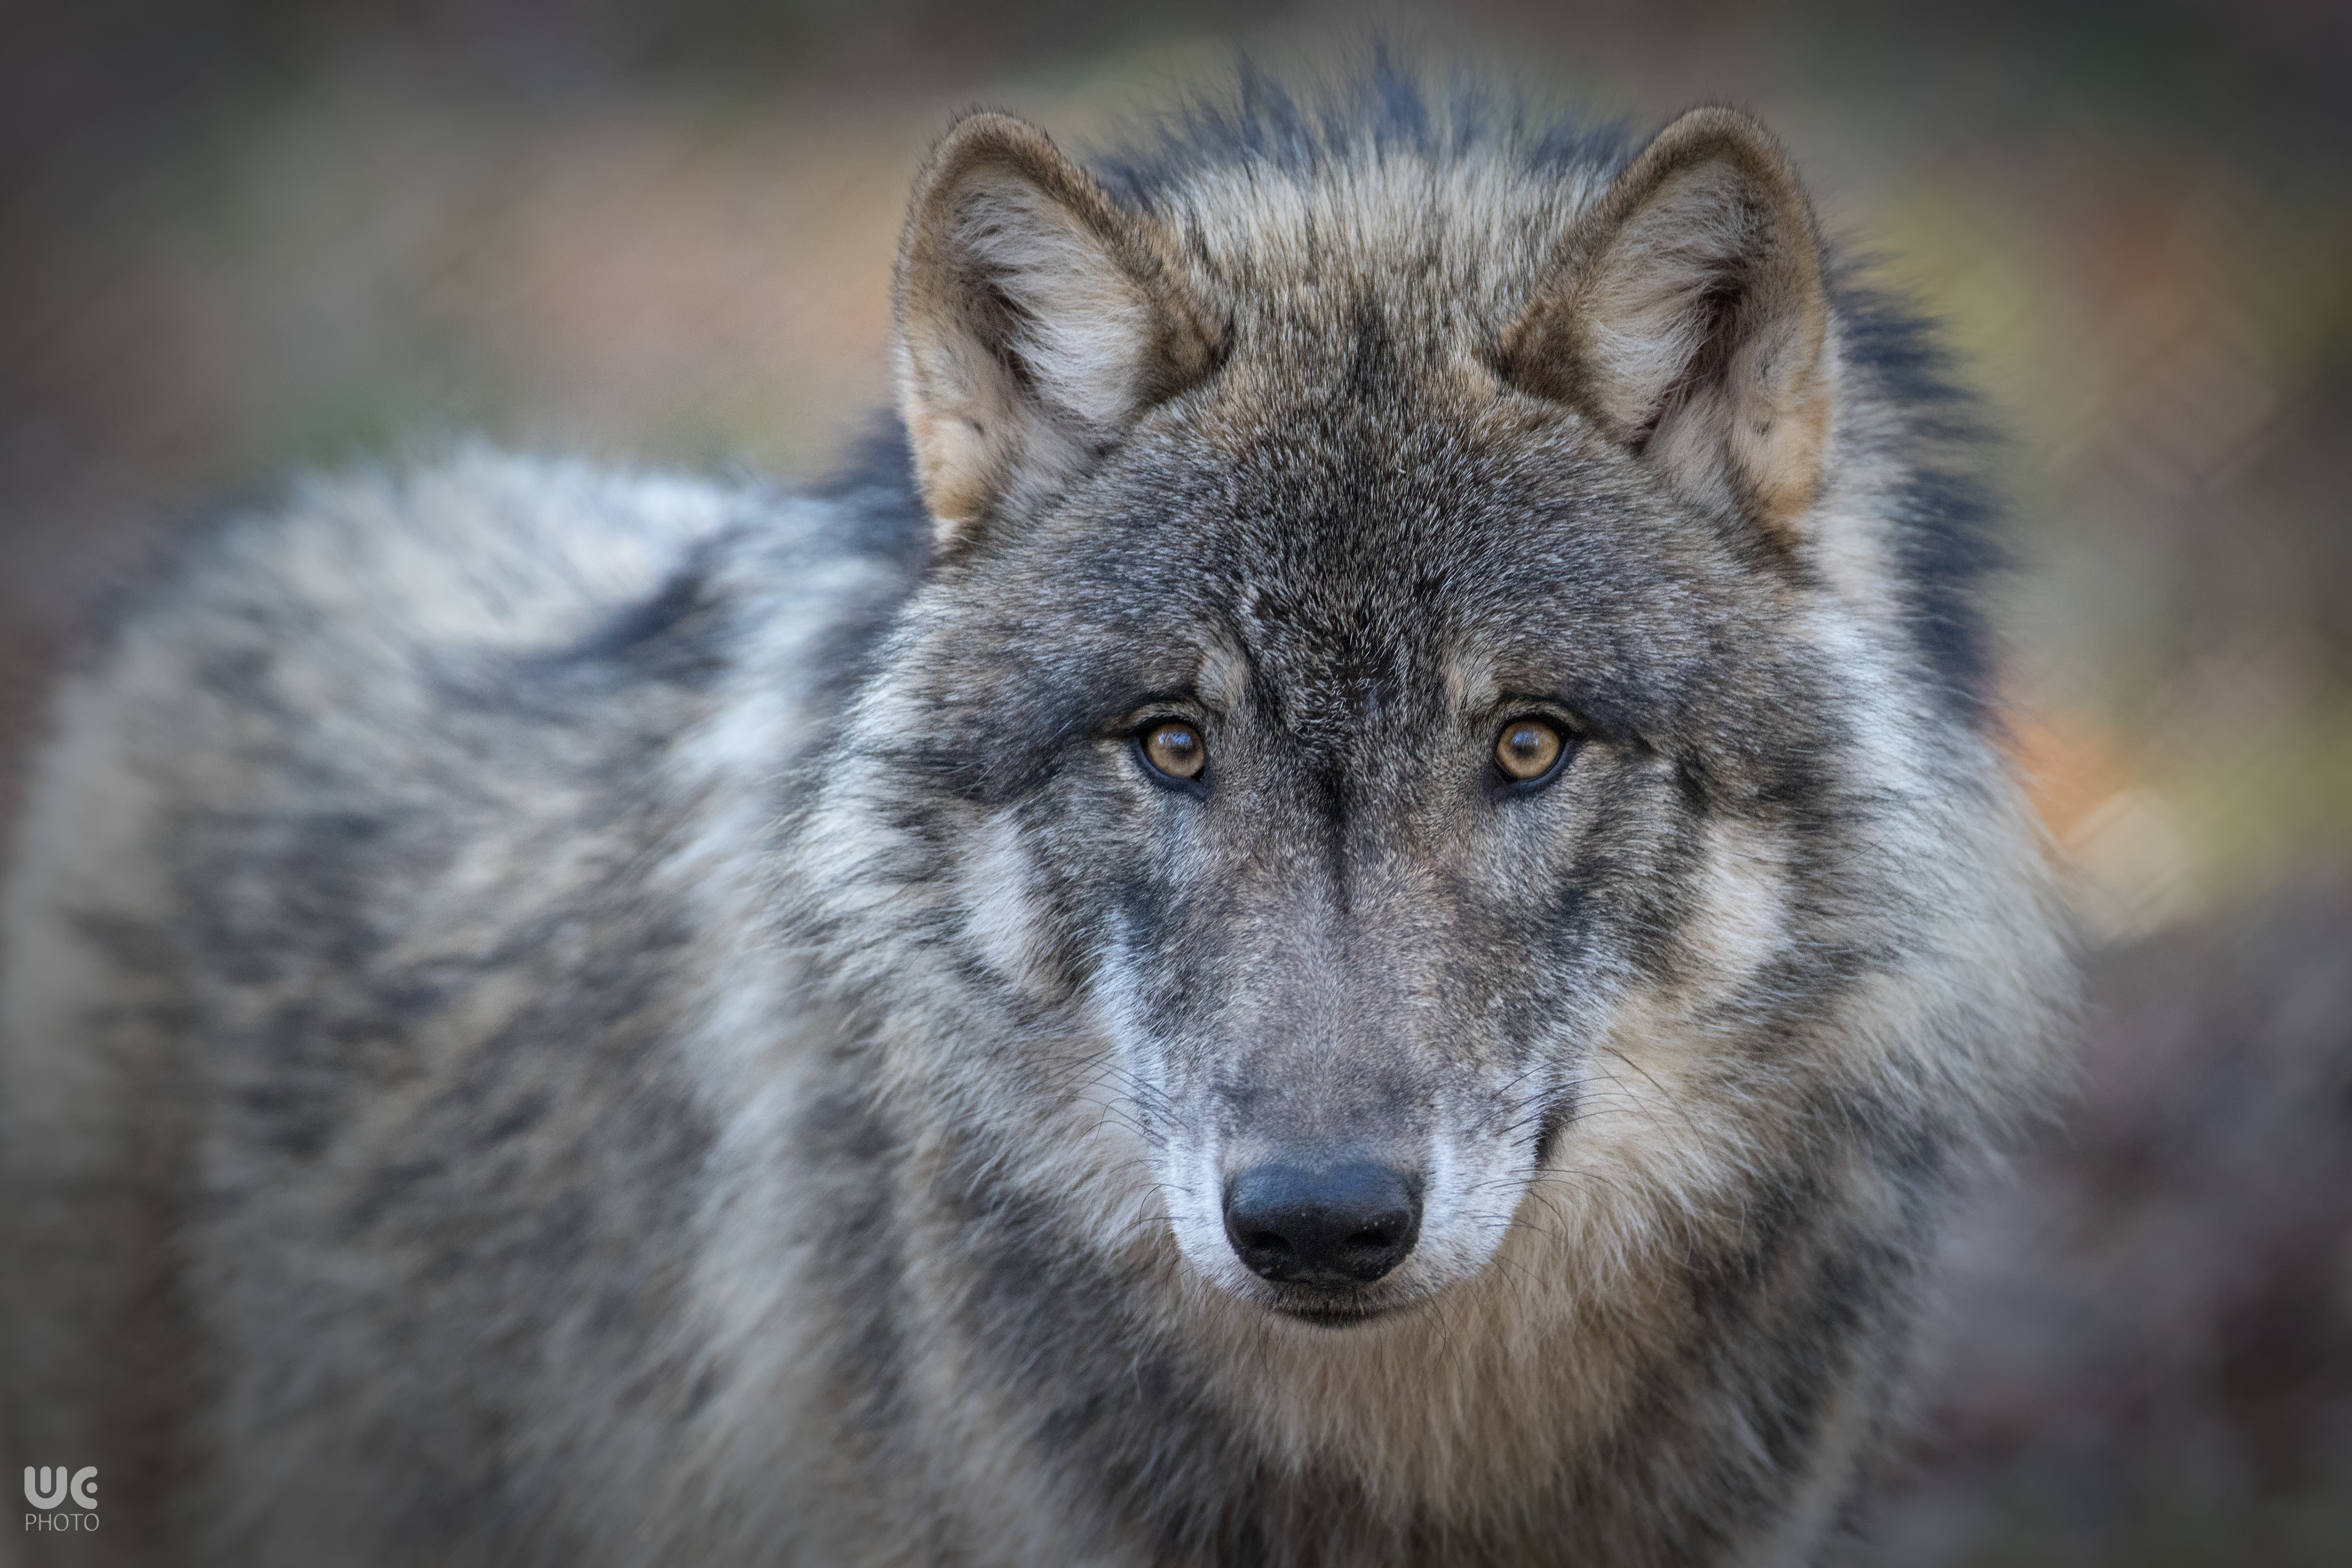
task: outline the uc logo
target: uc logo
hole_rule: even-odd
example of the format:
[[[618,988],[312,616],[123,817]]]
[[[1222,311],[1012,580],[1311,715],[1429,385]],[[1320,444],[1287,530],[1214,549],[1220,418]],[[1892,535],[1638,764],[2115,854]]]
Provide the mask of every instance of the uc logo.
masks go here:
[[[74,1503],[83,1510],[96,1510],[97,1468],[88,1466],[71,1474],[69,1481],[68,1466],[39,1468],[26,1466],[24,1471],[24,1489],[26,1500],[36,1510],[47,1510],[60,1507],[69,1493]]]

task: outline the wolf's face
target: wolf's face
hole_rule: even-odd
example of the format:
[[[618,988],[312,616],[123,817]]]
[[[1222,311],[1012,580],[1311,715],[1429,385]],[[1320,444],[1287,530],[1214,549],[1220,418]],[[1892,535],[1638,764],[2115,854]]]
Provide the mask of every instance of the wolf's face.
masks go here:
[[[974,550],[939,591],[941,617],[923,640],[920,725],[905,760],[986,822],[966,889],[967,935],[1004,981],[1088,1008],[1117,1058],[1093,1092],[1117,1096],[1147,1136],[1184,1254],[1212,1281],[1303,1314],[1368,1313],[1426,1295],[1487,1261],[1540,1161],[1627,1066],[1607,1053],[1617,1001],[1631,991],[1705,1003],[1727,943],[1761,920],[1756,862],[1810,791],[1808,762],[1835,743],[1801,672],[1775,657],[1768,577],[1565,416],[1499,388],[1393,423],[1368,417],[1355,395],[1237,422],[1213,405],[1159,416],[1041,525]]]
[[[1612,1044],[1632,1013],[1706,1051],[1704,1017],[1757,983],[1777,952],[1788,870],[1821,826],[1819,762],[1840,745],[1836,705],[1787,648],[1800,570],[1788,537],[1811,492],[1825,416],[1818,260],[1801,198],[1753,129],[1719,116],[1672,131],[1512,279],[1453,285],[1446,267],[1407,257],[1271,281],[1284,237],[1187,234],[1118,206],[1027,129],[982,116],[949,139],[919,195],[901,277],[905,406],[943,552],[865,721],[870,745],[908,781],[954,889],[951,938],[968,966],[1035,1017],[1039,1037],[1088,1039],[1057,1090],[1106,1102],[1141,1138],[1182,1255],[1208,1282],[1306,1319],[1351,1321],[1424,1300],[1490,1260],[1539,1170],[1636,1065]]]

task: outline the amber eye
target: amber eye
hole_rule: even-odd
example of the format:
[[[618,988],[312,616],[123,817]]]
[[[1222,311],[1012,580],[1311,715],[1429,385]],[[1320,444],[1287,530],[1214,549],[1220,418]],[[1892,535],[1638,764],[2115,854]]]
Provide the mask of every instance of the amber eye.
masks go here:
[[[1205,744],[1198,731],[1191,724],[1177,721],[1160,721],[1151,724],[1141,732],[1141,747],[1146,760],[1156,771],[1181,781],[1197,778],[1205,766]]]
[[[1525,715],[1505,724],[1496,742],[1495,754],[1497,764],[1506,778],[1521,784],[1541,778],[1556,765],[1567,743],[1559,729],[1547,720]]]

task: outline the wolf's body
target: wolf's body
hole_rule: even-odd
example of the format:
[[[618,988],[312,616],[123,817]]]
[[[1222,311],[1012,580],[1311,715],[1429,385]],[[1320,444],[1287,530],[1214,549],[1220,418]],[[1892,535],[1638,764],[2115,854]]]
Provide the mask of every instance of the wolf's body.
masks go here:
[[[9,890],[5,1000],[11,1463],[99,1466],[106,1529],[48,1550],[235,1563],[1806,1563],[1849,1527],[1898,1390],[1922,1261],[1951,1177],[2032,1092],[2059,973],[2035,842],[1990,738],[1965,456],[1909,328],[1823,280],[1809,219],[1768,142],[1727,114],[1683,121],[1637,162],[1606,145],[1449,129],[1398,108],[1320,129],[1276,106],[1092,184],[1024,127],[966,122],[926,174],[901,268],[902,403],[915,454],[804,497],[467,451],[401,477],[315,485],[205,543],[63,696]],[[1234,1215],[1251,1172],[1326,1172],[1342,1155],[1410,1190],[1408,1234],[1345,1279],[1267,1264]],[[1529,721],[1565,749],[1541,778],[1496,773],[1495,726]],[[1197,732],[1207,770],[1170,775],[1134,736],[1165,720]]]

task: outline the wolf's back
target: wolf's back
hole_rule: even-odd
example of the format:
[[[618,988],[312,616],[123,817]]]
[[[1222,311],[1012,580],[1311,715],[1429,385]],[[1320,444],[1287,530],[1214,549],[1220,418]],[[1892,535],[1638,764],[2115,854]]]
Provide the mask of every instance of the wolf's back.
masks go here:
[[[409,1536],[443,1561],[512,1546],[477,1504],[494,1490],[549,1511],[514,1523],[545,1551],[562,1547],[551,1494],[432,1458],[483,1452],[480,1432],[534,1416],[523,1450],[564,1444],[565,1385],[607,1373],[641,1392],[660,1388],[663,1355],[647,1339],[672,1280],[703,1121],[656,1042],[678,1006],[694,915],[643,867],[712,802],[672,764],[732,673],[730,605],[748,596],[740,542],[806,554],[820,508],[737,489],[468,450],[401,478],[303,485],[282,510],[221,528],[125,615],[105,658],[63,690],[8,886],[1,1093],[10,1179],[9,1453],[101,1469],[111,1548],[241,1537],[238,1520],[158,1516],[202,1451],[250,1467],[428,1478],[391,1520],[363,1496],[310,1499],[312,1530],[270,1527],[334,1561],[337,1542]],[[270,1475],[250,1473],[205,1489],[284,1508]],[[760,605],[769,622],[793,620],[790,574]],[[320,1445],[388,1447],[320,1466]],[[805,668],[762,671],[778,701]],[[399,1423],[364,1418],[372,1400],[404,1408]],[[800,576],[821,591],[824,562],[808,555]]]

